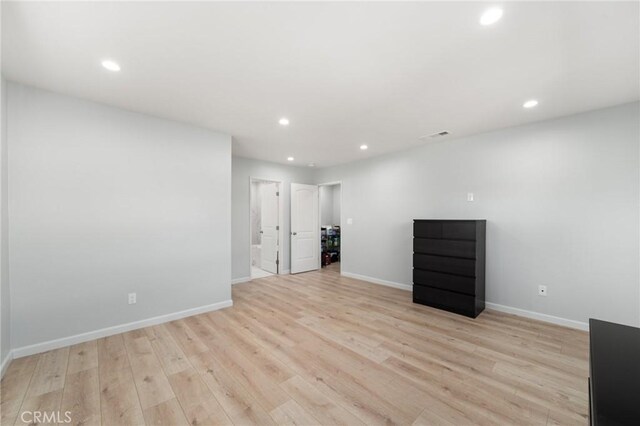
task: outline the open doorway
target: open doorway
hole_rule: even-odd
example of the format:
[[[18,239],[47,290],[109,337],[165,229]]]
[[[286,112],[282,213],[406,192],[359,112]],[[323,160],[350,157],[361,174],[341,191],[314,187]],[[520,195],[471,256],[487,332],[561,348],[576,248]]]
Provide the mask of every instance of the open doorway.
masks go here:
[[[282,240],[280,223],[282,207],[280,201],[281,182],[255,178],[250,178],[250,246],[251,278],[254,279],[267,277],[279,273],[280,261],[280,241]]]
[[[341,249],[341,220],[342,198],[342,190],[340,182],[326,183],[319,186],[320,234],[320,265],[323,269],[334,271],[340,273]]]

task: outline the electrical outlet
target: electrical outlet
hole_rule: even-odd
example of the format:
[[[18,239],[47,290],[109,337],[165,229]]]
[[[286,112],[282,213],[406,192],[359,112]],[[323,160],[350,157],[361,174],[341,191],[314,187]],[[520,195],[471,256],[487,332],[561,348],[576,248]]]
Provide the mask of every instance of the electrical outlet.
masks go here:
[[[474,200],[474,194],[472,193],[467,193],[467,201],[469,202],[473,202]]]
[[[128,296],[128,304],[135,304],[137,303],[136,298],[136,293],[129,293]]]
[[[538,288],[538,295],[541,296],[547,296],[547,286],[543,285],[539,285]]]

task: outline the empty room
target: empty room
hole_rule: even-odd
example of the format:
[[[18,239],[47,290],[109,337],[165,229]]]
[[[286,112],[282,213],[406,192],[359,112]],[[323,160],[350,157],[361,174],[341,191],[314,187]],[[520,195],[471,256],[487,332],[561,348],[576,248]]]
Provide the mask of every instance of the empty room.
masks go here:
[[[640,1],[368,2],[2,1],[1,11],[0,278],[0,425],[450,425],[640,425]]]

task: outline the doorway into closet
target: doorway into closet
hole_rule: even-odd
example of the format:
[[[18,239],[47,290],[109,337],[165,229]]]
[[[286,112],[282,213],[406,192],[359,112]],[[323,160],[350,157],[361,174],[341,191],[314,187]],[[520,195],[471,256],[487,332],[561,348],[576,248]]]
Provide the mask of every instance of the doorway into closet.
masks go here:
[[[282,208],[280,200],[281,182],[255,178],[250,178],[250,228],[251,278],[254,279],[267,277],[279,273],[280,263],[280,243],[282,239],[280,222]]]
[[[320,235],[320,266],[324,269],[340,272],[341,250],[341,217],[342,191],[340,182],[335,182],[319,185]]]

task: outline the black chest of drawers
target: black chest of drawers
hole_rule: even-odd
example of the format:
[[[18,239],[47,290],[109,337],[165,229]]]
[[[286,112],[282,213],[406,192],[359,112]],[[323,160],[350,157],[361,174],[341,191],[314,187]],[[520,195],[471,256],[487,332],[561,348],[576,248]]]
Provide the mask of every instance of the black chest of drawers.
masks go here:
[[[589,328],[590,355],[589,362],[590,369],[589,388],[590,425],[598,426],[609,426],[636,425],[640,424],[640,328],[617,324],[599,320],[589,319]]]
[[[442,309],[475,318],[485,309],[485,250],[486,220],[414,220],[413,259],[413,302]]]

